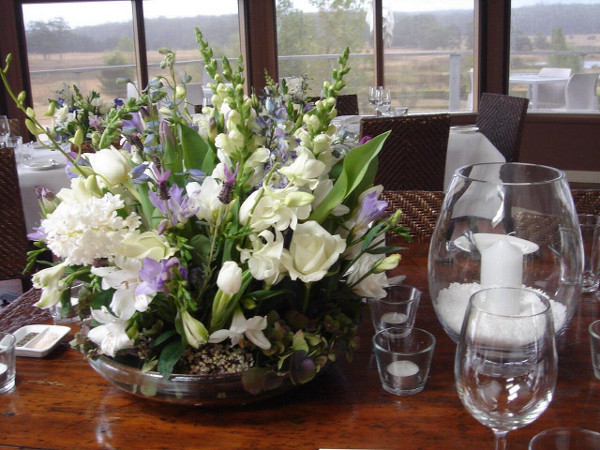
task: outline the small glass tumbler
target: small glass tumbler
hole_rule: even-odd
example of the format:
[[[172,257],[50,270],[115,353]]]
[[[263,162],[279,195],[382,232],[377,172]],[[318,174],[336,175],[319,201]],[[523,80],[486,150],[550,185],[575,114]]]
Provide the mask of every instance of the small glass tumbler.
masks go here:
[[[16,339],[14,335],[7,333],[0,332],[0,394],[8,393],[14,388],[16,375],[16,364],[15,355]]]
[[[18,151],[20,155],[21,162],[24,164],[27,164],[32,161],[33,157],[33,142],[29,142],[27,143],[22,143],[19,147]]]
[[[413,286],[402,284],[400,285],[394,285],[386,288],[387,295],[380,299],[369,298],[368,301],[370,308],[373,325],[376,332],[386,328],[395,327],[403,327],[408,329],[413,328],[421,295],[421,291]]]
[[[591,358],[594,374],[597,379],[600,380],[600,320],[596,320],[590,324],[588,328],[590,340]]]
[[[578,216],[584,251],[584,269],[583,276],[582,291],[586,293],[594,292],[598,290],[600,279],[600,216],[591,214],[580,214]]]
[[[538,433],[529,443],[529,450],[597,450],[600,446],[600,433],[582,428],[572,427],[559,427],[549,429]]]
[[[378,370],[383,389],[391,393],[399,396],[416,394],[422,391],[428,378],[431,363],[436,342],[435,337],[430,333],[424,330],[416,328],[409,329],[400,327],[395,327],[378,331],[373,338],[374,351],[376,357]]]
[[[70,296],[70,308],[65,310],[63,308],[61,302],[59,302],[49,309],[55,323],[56,325],[76,322],[80,320],[79,314],[77,310],[77,306],[79,302],[79,296],[80,292],[83,287],[83,284],[79,283],[72,286]]]

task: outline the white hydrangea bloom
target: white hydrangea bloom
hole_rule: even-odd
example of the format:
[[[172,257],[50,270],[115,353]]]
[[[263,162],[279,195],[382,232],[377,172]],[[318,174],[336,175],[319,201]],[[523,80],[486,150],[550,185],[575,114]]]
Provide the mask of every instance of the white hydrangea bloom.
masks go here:
[[[48,248],[58,257],[63,258],[66,265],[90,265],[98,258],[113,258],[118,252],[122,241],[126,234],[140,226],[140,220],[136,213],[132,213],[126,218],[120,217],[117,212],[124,207],[124,203],[120,196],[107,193],[101,198],[90,195],[86,198],[80,198],[76,196],[62,195],[63,200],[47,218],[42,220],[41,225],[46,232]]]

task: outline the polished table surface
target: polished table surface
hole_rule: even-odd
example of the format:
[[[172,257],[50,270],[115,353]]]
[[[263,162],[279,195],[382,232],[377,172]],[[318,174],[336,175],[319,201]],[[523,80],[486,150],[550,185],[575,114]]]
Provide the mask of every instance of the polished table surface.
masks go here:
[[[424,290],[415,325],[433,332],[437,341],[430,377],[423,392],[412,396],[397,397],[381,389],[370,341],[372,330],[367,310],[361,328],[361,345],[352,362],[341,361],[310,383],[280,397],[258,404],[226,409],[207,409],[160,404],[124,393],[97,375],[83,358],[65,343],[44,359],[17,357],[17,387],[12,393],[0,396],[0,446],[46,448],[329,448],[470,449],[493,448],[492,432],[474,419],[462,406],[454,386],[453,365],[455,345],[445,334],[436,318],[428,293],[426,268],[427,244],[412,244],[404,251],[399,272],[407,275],[406,282]],[[600,382],[594,378],[591,365],[587,325],[599,316],[599,302],[583,298],[567,331],[558,341],[559,357],[559,373],[556,392],[549,407],[538,420],[522,429],[509,432],[508,449],[526,449],[530,438],[544,429],[561,426],[576,426],[600,431]],[[25,323],[40,322],[50,317],[39,309],[34,317],[25,313],[26,296],[20,304],[12,304],[0,311],[0,330],[13,330]]]

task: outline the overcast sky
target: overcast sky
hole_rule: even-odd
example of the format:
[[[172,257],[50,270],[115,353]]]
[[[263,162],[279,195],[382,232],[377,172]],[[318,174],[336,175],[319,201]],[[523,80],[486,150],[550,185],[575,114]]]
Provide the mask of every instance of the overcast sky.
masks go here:
[[[129,2],[99,2],[78,5],[77,3],[37,4],[28,4],[24,6],[25,22],[36,21],[46,21],[55,17],[64,17],[72,28],[109,22],[128,21],[132,15]],[[215,15],[237,13],[237,0],[145,0],[144,5],[144,13],[146,17],[176,17],[202,15]],[[411,12],[456,9],[472,9],[474,0],[384,0],[384,5],[389,2],[396,11],[404,11]],[[513,0],[513,7],[541,4],[574,3],[580,3],[599,4],[600,0]],[[308,0],[294,0],[295,7],[311,10]]]

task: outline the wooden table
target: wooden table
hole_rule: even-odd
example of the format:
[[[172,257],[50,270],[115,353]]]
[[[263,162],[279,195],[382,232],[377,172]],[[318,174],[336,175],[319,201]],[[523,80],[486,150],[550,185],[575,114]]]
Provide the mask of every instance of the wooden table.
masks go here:
[[[423,392],[413,396],[398,397],[386,392],[381,388],[371,349],[372,328],[366,312],[361,329],[361,346],[352,363],[341,362],[309,384],[278,398],[259,404],[224,410],[181,407],[156,403],[127,394],[105,381],[91,369],[86,361],[66,344],[44,359],[17,357],[17,388],[11,394],[0,396],[0,445],[42,448],[304,448],[308,449],[327,448],[471,449],[493,448],[492,432],[474,419],[462,406],[454,386],[453,365],[455,346],[443,331],[436,317],[428,294],[426,269],[427,244],[411,244],[409,250],[403,252],[403,260],[399,272],[407,274],[407,281],[424,291],[417,318],[417,326],[428,330],[436,336],[437,344],[429,380]],[[600,382],[594,378],[590,360],[587,325],[600,314],[598,302],[583,299],[565,334],[559,340],[559,374],[556,392],[550,406],[536,422],[522,429],[509,432],[508,443],[510,449],[526,449],[530,438],[544,429],[561,426],[574,426],[600,430]],[[2,311],[0,315],[0,329],[15,329],[23,323],[46,319],[43,314],[31,319],[24,315]]]

